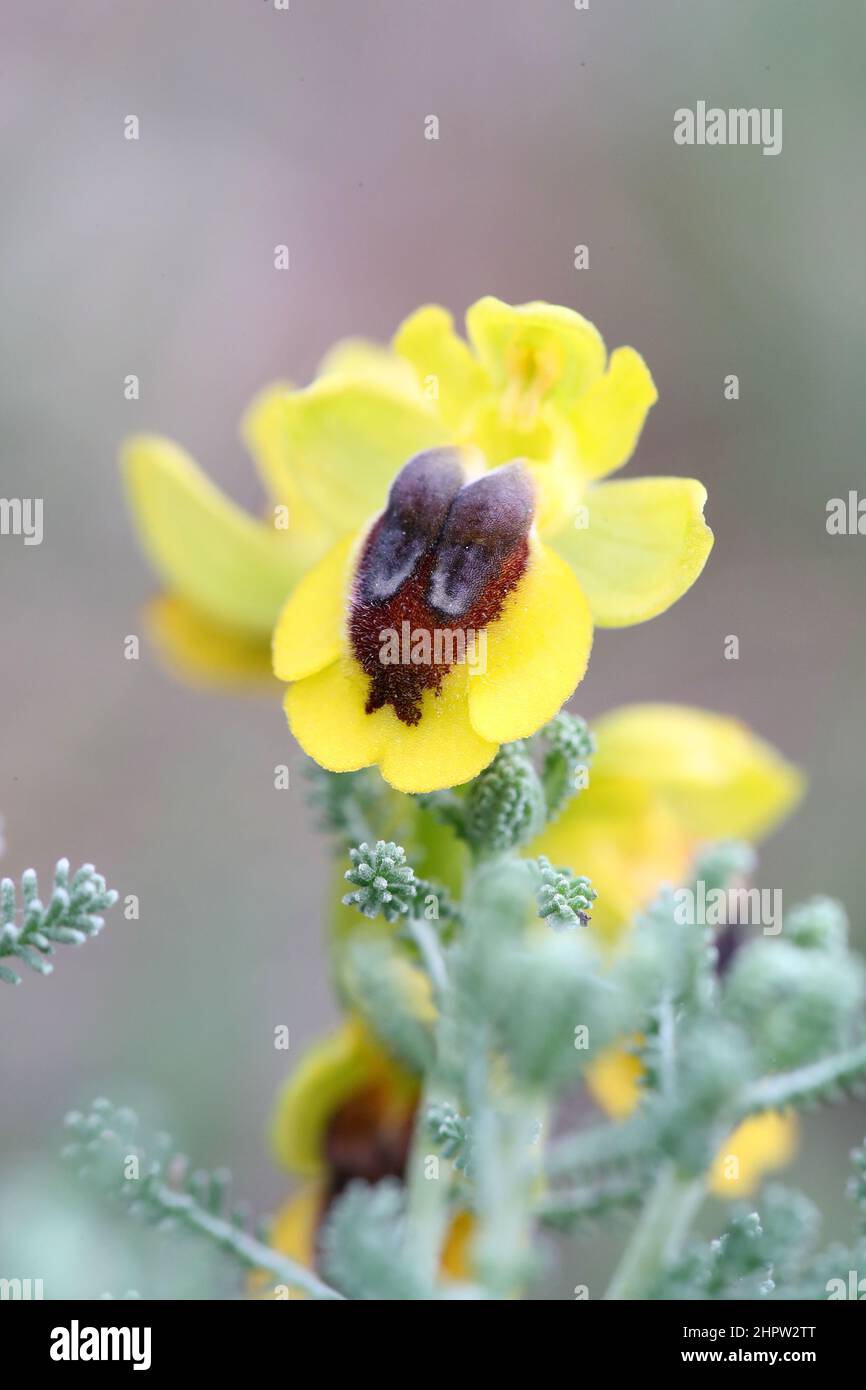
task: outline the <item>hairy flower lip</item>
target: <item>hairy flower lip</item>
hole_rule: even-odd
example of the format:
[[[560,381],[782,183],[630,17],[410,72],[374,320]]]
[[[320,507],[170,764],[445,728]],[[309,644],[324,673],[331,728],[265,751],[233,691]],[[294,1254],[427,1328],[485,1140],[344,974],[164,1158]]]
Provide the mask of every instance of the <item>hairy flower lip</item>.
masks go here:
[[[426,599],[434,557],[428,553],[414,573],[388,601],[374,605],[353,601],[349,619],[349,638],[355,656],[371,683],[365,709],[369,715],[389,703],[403,724],[417,725],[421,719],[420,698],[426,688],[438,691],[453,663],[447,660],[415,664],[383,664],[381,660],[381,632],[385,629],[400,629],[403,622],[409,621],[412,632],[428,633],[434,653],[436,649],[435,634],[439,627],[439,616]],[[469,641],[467,634],[482,631],[501,614],[505,599],[518,584],[528,561],[528,543],[523,539],[514,549],[468,609],[456,620],[449,618],[452,631],[462,633],[464,645]]]
[[[534,518],[535,495],[532,480],[521,462],[515,461],[470,482],[456,495],[446,516],[436,548],[427,594],[430,607],[448,618],[462,618],[521,543],[525,543]]]
[[[285,606],[274,637],[275,671],[289,683],[284,702],[290,729],[306,753],[330,771],[350,771],[376,764],[387,782],[400,791],[418,793],[462,784],[488,765],[500,744],[529,736],[560,710],[583,676],[591,649],[592,629],[588,605],[568,565],[545,543],[530,533],[520,587],[507,596],[500,619],[487,628],[484,672],[454,666],[438,693],[426,688],[421,701],[422,718],[415,727],[402,722],[389,705],[370,714],[365,711],[370,682],[352,648],[349,620],[353,582],[365,536],[349,535],[302,581]],[[378,649],[381,627],[372,631],[371,654]]]
[[[368,715],[389,704],[403,723],[415,726],[421,719],[420,699],[425,689],[438,691],[454,660],[427,660],[415,663],[382,663],[381,632],[399,630],[408,622],[412,631],[428,637],[431,651],[441,650],[433,640],[444,618],[466,647],[469,633],[483,631],[500,616],[505,599],[519,582],[528,561],[528,537],[534,517],[534,487],[523,465],[517,461],[467,482],[457,450],[431,450],[413,457],[394,481],[385,510],[371,528],[359,558],[350,600],[349,639],[354,655],[371,682],[365,710]]]

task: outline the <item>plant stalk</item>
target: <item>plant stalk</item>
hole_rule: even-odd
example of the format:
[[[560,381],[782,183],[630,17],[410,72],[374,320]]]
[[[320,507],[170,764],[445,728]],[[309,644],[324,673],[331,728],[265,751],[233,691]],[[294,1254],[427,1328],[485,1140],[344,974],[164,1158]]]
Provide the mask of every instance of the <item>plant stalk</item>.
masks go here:
[[[671,1161],[663,1166],[605,1295],[606,1300],[622,1301],[645,1298],[648,1291],[667,1264],[676,1258],[704,1196],[705,1182],[703,1177],[683,1177]]]

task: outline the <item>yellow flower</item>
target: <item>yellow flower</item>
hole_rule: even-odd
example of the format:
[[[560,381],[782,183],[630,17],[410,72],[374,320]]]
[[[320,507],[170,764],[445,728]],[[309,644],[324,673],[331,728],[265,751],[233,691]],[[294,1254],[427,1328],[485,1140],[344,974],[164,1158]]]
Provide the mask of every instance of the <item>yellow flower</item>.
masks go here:
[[[769,1111],[747,1118],[738,1125],[719,1149],[708,1175],[708,1189],[717,1196],[728,1198],[748,1196],[756,1190],[764,1174],[786,1165],[795,1155],[798,1137],[798,1122],[794,1112]],[[643,1073],[642,1063],[634,1053],[616,1045],[602,1054],[587,1074],[588,1090],[601,1108],[615,1119],[624,1118],[638,1106],[641,1096],[640,1079]]]
[[[640,1081],[646,1070],[637,1054],[619,1045],[615,1045],[604,1050],[587,1072],[587,1088],[595,1101],[613,1119],[624,1119],[636,1109],[641,1099]]]
[[[717,1154],[710,1173],[709,1185],[712,1192],[721,1197],[749,1196],[759,1185],[763,1175],[790,1163],[796,1154],[799,1128],[796,1113],[789,1111],[783,1112],[769,1111],[748,1118],[738,1125]]]
[[[713,539],[701,516],[706,492],[692,479],[660,478],[599,482],[628,460],[657,392],[642,359],[629,347],[607,354],[597,329],[571,309],[535,303],[514,308],[488,296],[472,306],[466,315],[468,343],[456,334],[446,310],[428,305],[404,322],[389,350],[356,341],[337,345],[306,390],[279,384],[263,392],[248,411],[243,430],[275,508],[288,523],[287,534],[249,518],[212,487],[184,453],[164,439],[139,438],[124,451],[129,496],[144,544],[168,591],[152,612],[152,627],[177,667],[210,679],[258,673],[263,640],[285,596],[293,591],[274,646],[277,674],[295,683],[287,699],[290,722],[303,746],[328,768],[345,770],[379,762],[386,777],[402,790],[430,790],[468,780],[491,760],[499,743],[533,731],[567,698],[585,670],[593,624],[616,626],[643,621],[666,609],[689,588],[703,567]],[[417,453],[459,447],[478,500],[485,470],[501,494],[503,466],[519,461],[532,512],[522,529],[512,514],[512,546],[499,534],[499,581],[487,546],[490,610],[483,609],[486,671],[476,662],[471,690],[466,664],[435,663],[421,698],[383,702],[350,639],[348,591],[398,473]],[[452,557],[472,522],[473,508],[464,497],[451,521]],[[427,539],[426,561],[439,543],[429,515],[414,510],[413,529]],[[437,624],[461,640],[458,605],[453,593]]]
[[[333,1033],[311,1047],[278,1096],[271,1122],[271,1147],[279,1164],[306,1182],[277,1213],[271,1233],[272,1247],[309,1268],[316,1266],[318,1234],[331,1202],[356,1178],[372,1184],[386,1177],[404,1178],[419,1094],[418,1080],[398,1065],[385,1051],[356,1016],[349,1016]],[[442,1272],[455,1278],[464,1277],[471,1221],[465,1212],[455,1214],[442,1251]]]
[[[621,706],[593,724],[597,747],[589,773],[589,783],[530,849],[590,877],[599,895],[593,909],[593,927],[613,940],[664,883],[681,883],[700,842],[732,838],[759,841],[794,808],[803,791],[803,774],[735,718],[672,704]]]
[[[270,1124],[271,1147],[278,1164],[299,1177],[323,1179],[332,1171],[342,1155],[338,1151],[348,1131],[360,1139],[374,1142],[380,1163],[388,1160],[388,1172],[402,1172],[418,1093],[418,1080],[392,1059],[356,1015],[349,1015],[334,1032],[311,1047],[279,1093]]]
[[[692,479],[654,479],[602,484],[596,481],[628,460],[656,391],[645,366],[633,349],[620,349],[608,361],[598,330],[572,310],[541,304],[513,307],[486,297],[467,311],[468,344],[455,334],[449,314],[434,306],[417,311],[398,331],[391,354],[362,343],[342,344],[325,362],[319,379],[306,391],[282,394],[282,439],[285,454],[302,461],[293,476],[313,510],[337,509],[348,533],[292,593],[274,635],[274,672],[291,684],[285,703],[291,729],[306,752],[330,770],[347,771],[378,763],[385,779],[402,791],[428,791],[468,781],[492,760],[500,743],[530,735],[560,708],[586,670],[593,623],[615,626],[643,621],[668,608],[698,577],[713,539],[702,518],[705,490]],[[483,661],[446,656],[483,644]],[[281,406],[270,396],[263,398],[276,417]]]

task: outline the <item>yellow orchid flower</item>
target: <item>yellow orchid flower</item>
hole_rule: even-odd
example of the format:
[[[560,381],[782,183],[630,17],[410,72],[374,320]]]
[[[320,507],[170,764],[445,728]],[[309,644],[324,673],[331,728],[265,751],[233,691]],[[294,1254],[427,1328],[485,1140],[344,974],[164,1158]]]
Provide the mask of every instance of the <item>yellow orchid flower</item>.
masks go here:
[[[446,311],[429,306],[411,317],[396,334],[391,355],[362,343],[343,344],[330,355],[312,388],[281,396],[284,451],[303,461],[293,476],[313,510],[337,509],[348,533],[293,591],[274,635],[274,673],[291,684],[285,701],[290,727],[305,751],[331,771],[349,771],[377,763],[385,779],[403,792],[430,791],[468,781],[493,759],[499,744],[532,734],[558,710],[584,675],[594,623],[615,626],[643,621],[672,604],[699,575],[713,540],[702,518],[705,489],[689,479],[650,479],[602,485],[596,480],[627,460],[656,392],[643,362],[631,349],[620,349],[608,363],[598,330],[572,310],[537,303],[514,308],[487,297],[466,313],[471,347],[456,336]],[[265,397],[276,419],[280,403]]]
[[[589,876],[599,895],[593,909],[593,928],[614,940],[664,883],[680,884],[700,843],[732,838],[760,841],[791,811],[802,795],[804,780],[800,771],[737,719],[675,704],[639,704],[618,708],[593,723],[596,745],[587,788],[570,803],[560,818],[539,837],[530,850]]]
[[[570,566],[533,533],[533,483],[521,463],[471,476],[471,459],[452,448],[416,454],[395,478],[385,511],[373,524],[339,543],[297,586],[283,610],[274,633],[274,671],[291,684],[284,702],[291,730],[306,752],[331,771],[350,771],[377,763],[385,780],[405,793],[428,791],[469,781],[493,759],[500,743],[530,735],[558,711],[585,672],[593,631],[588,606]]]
[[[307,1181],[276,1214],[270,1237],[274,1248],[309,1268],[316,1266],[318,1234],[331,1202],[356,1178],[372,1184],[386,1177],[404,1178],[419,1094],[418,1080],[397,1064],[385,1051],[357,1017],[351,1014],[334,1032],[311,1047],[278,1096],[271,1122],[271,1148],[279,1165]],[[453,1278],[464,1278],[472,1222],[467,1212],[454,1215],[442,1252],[442,1273]]]
[[[786,1165],[796,1154],[799,1128],[796,1113],[768,1111],[743,1120],[730,1134],[717,1153],[708,1176],[708,1187],[713,1194],[727,1199],[749,1195],[755,1191],[764,1175]],[[604,1052],[587,1073],[587,1083],[590,1093],[602,1109],[616,1120],[624,1118],[637,1108],[641,1098],[640,1080],[644,1069],[638,1056],[619,1045]]]
[[[332,1034],[311,1046],[280,1092],[270,1122],[271,1149],[278,1164],[299,1177],[322,1179],[334,1166],[336,1158],[330,1151],[332,1129],[338,1116],[360,1121],[355,1128],[367,1138],[367,1120],[374,1124],[376,1151],[383,1162],[386,1149],[391,1156],[389,1170],[402,1169],[411,1129],[411,1119],[418,1097],[418,1080],[393,1060],[356,1015],[349,1015]]]
[[[182,674],[212,681],[262,675],[264,638],[290,593],[275,645],[276,674],[295,683],[287,699],[290,721],[302,745],[325,766],[339,771],[377,763],[399,790],[431,790],[468,780],[491,760],[499,743],[533,731],[567,698],[585,670],[593,624],[615,626],[644,621],[667,608],[691,586],[705,562],[713,537],[703,520],[704,488],[692,479],[658,478],[619,482],[598,481],[628,460],[656,393],[646,365],[630,347],[608,355],[597,329],[572,309],[537,303],[514,307],[488,296],[469,307],[466,342],[457,336],[446,310],[428,305],[406,320],[388,349],[356,341],[341,343],[327,356],[313,385],[300,391],[281,383],[262,392],[248,411],[242,431],[285,532],[249,517],[214,488],[182,449],[159,437],[135,438],[123,452],[132,515],[166,592],[150,609],[150,626],[162,650]],[[514,511],[492,546],[481,537],[487,585],[463,586],[463,598],[474,598],[486,669],[450,662],[448,640],[464,641],[467,624],[454,593],[439,613],[446,659],[427,663],[427,682],[401,703],[370,689],[371,678],[347,629],[356,566],[398,475],[417,454],[445,448],[459,449],[466,480],[450,510],[412,513],[414,538],[427,540],[426,561],[442,545],[431,516],[450,526],[452,560],[470,528],[502,510],[507,479],[520,473],[528,499],[522,523]]]

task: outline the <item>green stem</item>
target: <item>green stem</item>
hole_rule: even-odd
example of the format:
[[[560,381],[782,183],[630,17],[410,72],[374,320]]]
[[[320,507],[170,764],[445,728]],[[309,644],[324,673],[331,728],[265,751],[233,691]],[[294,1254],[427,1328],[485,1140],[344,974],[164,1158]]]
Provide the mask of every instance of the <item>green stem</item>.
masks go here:
[[[236,1258],[248,1270],[264,1270],[273,1276],[274,1283],[299,1288],[314,1300],[342,1300],[343,1296],[308,1270],[202,1207],[188,1194],[177,1192],[160,1183],[151,1189],[151,1196],[162,1211],[173,1216],[191,1229],[213,1241]]]
[[[507,1299],[519,1295],[530,1271],[532,1216],[531,1196],[534,1173],[531,1144],[534,1113],[521,1104],[496,1106],[491,1102],[476,1127],[478,1160],[477,1199],[479,1230],[475,1251],[480,1276],[487,1290],[494,1298]]]
[[[491,1084],[488,1029],[480,1025],[473,1044],[467,1086],[473,1125],[473,1162],[478,1230],[474,1246],[474,1261],[480,1279],[489,1295],[500,1300],[519,1294],[528,1274],[532,1222],[531,1193],[537,1166],[532,1160],[531,1138],[535,1113],[525,1098],[499,1091]]]
[[[660,1171],[654,1187],[605,1295],[606,1300],[624,1301],[642,1299],[668,1263],[676,1258],[704,1196],[705,1182],[703,1177],[683,1177],[672,1162],[667,1162]]]
[[[574,1174],[584,1170],[608,1169],[651,1158],[657,1144],[657,1137],[654,1129],[643,1116],[635,1116],[618,1123],[601,1123],[557,1138],[548,1149],[545,1162],[545,1169],[549,1177]]]
[[[518,880],[511,867],[519,862],[510,851],[488,856],[477,855],[464,887],[465,929],[455,988],[461,1006],[460,1029],[467,1106],[472,1125],[472,1164],[477,1232],[473,1246],[473,1260],[479,1279],[490,1298],[512,1298],[520,1293],[530,1273],[533,1187],[540,1165],[541,1143],[533,1143],[533,1125],[545,1117],[536,1097],[515,1090],[502,1070],[493,1068],[495,1041],[490,1024],[474,1011],[470,1002],[477,992],[477,981],[489,978],[502,945],[503,934],[522,932],[522,916],[530,901],[530,879],[524,872]],[[503,879],[509,877],[509,892],[503,892]]]
[[[448,973],[438,934],[426,919],[414,918],[410,924],[408,930],[418,948],[430,981],[435,1001],[440,1006],[448,991]]]
[[[408,1192],[407,1213],[408,1237],[413,1253],[413,1262],[424,1282],[433,1287],[438,1279],[442,1245],[446,1234],[450,1215],[448,1198],[449,1186],[446,1176],[440,1172],[441,1161],[432,1166],[432,1173],[427,1172],[431,1146],[425,1126],[428,1107],[436,1100],[444,1100],[445,1096],[437,1091],[431,1078],[422,1094],[417,1112],[408,1168]]]
[[[540,1223],[562,1230],[570,1229],[588,1221],[602,1217],[609,1213],[636,1206],[646,1194],[649,1182],[643,1173],[626,1173],[612,1175],[581,1187],[560,1189],[542,1194],[535,1202],[534,1215]]]
[[[849,1050],[830,1056],[792,1071],[780,1073],[763,1078],[746,1089],[739,1107],[739,1117],[769,1109],[781,1109],[813,1099],[835,1099],[835,1092],[862,1084],[866,1076],[866,1041]]]

